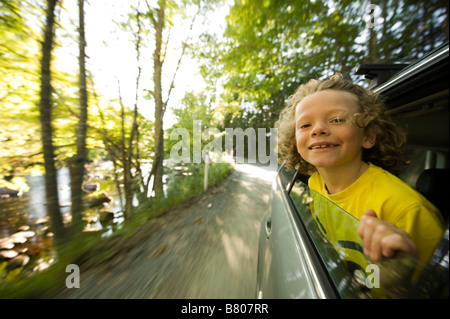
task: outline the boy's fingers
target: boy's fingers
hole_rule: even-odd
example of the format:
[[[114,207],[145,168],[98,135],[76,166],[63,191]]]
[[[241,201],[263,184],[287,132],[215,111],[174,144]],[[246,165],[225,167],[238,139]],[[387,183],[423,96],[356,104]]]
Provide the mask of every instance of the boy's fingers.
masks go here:
[[[376,217],[377,219],[377,215],[374,210],[370,209],[369,209],[365,211],[365,216],[367,216]]]
[[[366,210],[364,215],[360,218],[360,222],[358,228],[358,233],[360,237],[364,240],[364,238],[370,238],[371,233],[372,233],[371,229],[367,226],[372,222],[370,221],[371,217],[373,217],[377,218],[376,214],[373,210],[369,209],[370,210]]]

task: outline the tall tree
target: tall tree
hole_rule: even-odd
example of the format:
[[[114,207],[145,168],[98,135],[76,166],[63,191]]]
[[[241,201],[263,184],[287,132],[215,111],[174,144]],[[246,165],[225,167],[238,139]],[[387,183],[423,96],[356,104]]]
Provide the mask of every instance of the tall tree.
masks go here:
[[[176,6],[175,1],[162,0],[158,0],[158,8],[151,8],[147,1],[146,2],[149,10],[148,14],[155,32],[155,47],[153,55],[153,83],[154,87],[152,93],[155,104],[155,131],[154,135],[155,149],[151,172],[149,176],[153,176],[153,185],[152,189],[154,193],[155,198],[164,198],[163,185],[163,172],[164,150],[164,135],[163,120],[172,90],[175,84],[175,79],[187,47],[187,40],[183,42],[181,53],[176,66],[167,94],[166,99],[163,98],[162,81],[163,68],[166,52],[162,52],[163,44],[163,33],[168,23],[168,13],[171,14]],[[191,22],[190,32],[201,7],[201,1],[193,1],[191,3],[199,7],[193,18]],[[212,3],[215,1],[209,1]]]
[[[162,68],[163,64],[161,51],[163,39],[163,31],[166,23],[165,18],[166,4],[166,0],[158,0],[158,7],[156,10],[156,15],[152,17],[152,21],[155,31],[155,47],[153,57],[154,68],[153,73],[154,90],[155,112],[155,153],[152,165],[152,169],[151,173],[154,177],[153,185],[153,189],[156,198],[164,197],[163,188],[163,171],[164,149],[164,142],[163,119],[165,111],[162,94]]]
[[[88,108],[88,100],[86,83],[85,50],[86,46],[85,33],[84,10],[84,0],[78,0],[79,16],[79,93],[79,120],[76,129],[76,147],[77,151],[70,161],[71,198],[72,206],[71,205],[72,221],[72,226],[75,232],[80,232],[82,229],[82,210],[83,212],[82,199],[83,196],[82,187],[85,170],[84,166],[86,161],[86,139]]]
[[[139,155],[140,155],[139,141],[140,137],[139,124],[139,114],[138,109],[139,105],[139,92],[142,69],[140,64],[142,39],[142,22],[141,18],[142,14],[139,10],[139,3],[136,12],[136,21],[137,29],[135,33],[135,44],[137,67],[137,72],[135,84],[135,100],[133,114],[133,119],[130,137],[128,143],[127,149],[126,158],[129,162],[127,166],[128,172],[125,174],[128,175],[129,183],[128,194],[126,195],[128,203],[127,206],[131,208],[133,196],[136,192],[139,198],[146,197],[148,190],[148,183],[145,183],[143,179],[143,174],[141,168]],[[140,181],[144,191],[145,196],[140,196],[140,192],[139,181]],[[132,172],[133,162],[134,158],[134,167],[137,174],[133,176]]]
[[[52,119],[51,76],[51,61],[54,35],[55,15],[55,8],[57,4],[58,0],[47,0],[46,20],[44,32],[44,39],[42,43],[41,74],[40,99],[39,107],[40,111],[41,132],[44,157],[46,201],[47,213],[49,217],[52,230],[55,236],[55,240],[58,245],[65,239],[65,232],[59,205],[57,177],[57,173],[55,165],[55,157],[52,136],[53,138]]]

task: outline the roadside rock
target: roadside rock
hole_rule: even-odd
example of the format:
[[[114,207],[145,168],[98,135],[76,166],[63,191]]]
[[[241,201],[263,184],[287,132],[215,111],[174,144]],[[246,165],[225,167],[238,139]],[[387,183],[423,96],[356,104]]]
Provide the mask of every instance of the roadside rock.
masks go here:
[[[0,253],[0,260],[9,260],[15,258],[17,255],[18,257],[18,252],[13,250],[1,250]]]
[[[20,254],[15,257],[11,259],[8,263],[7,268],[8,270],[12,270],[24,266],[29,262],[30,258],[28,255],[24,254]]]
[[[101,194],[90,196],[86,199],[86,203],[85,203],[87,207],[91,208],[103,205],[104,203],[108,203],[112,201],[112,198],[106,192],[102,192]]]

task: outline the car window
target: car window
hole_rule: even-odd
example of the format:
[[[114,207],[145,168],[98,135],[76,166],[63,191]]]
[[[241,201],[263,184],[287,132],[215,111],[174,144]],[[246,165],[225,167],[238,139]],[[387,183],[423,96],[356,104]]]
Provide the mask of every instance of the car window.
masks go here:
[[[301,220],[309,233],[310,238],[338,293],[343,298],[398,298],[407,297],[411,288],[414,284],[423,267],[418,261],[409,256],[399,254],[397,258],[380,263],[376,263],[366,258],[363,252],[362,241],[357,232],[359,221],[354,217],[318,193],[310,189],[304,182],[297,181],[290,192],[290,196]]]
[[[285,188],[292,180],[295,173],[295,170],[293,170],[287,171],[283,165],[280,169],[279,167],[279,176],[282,183]]]

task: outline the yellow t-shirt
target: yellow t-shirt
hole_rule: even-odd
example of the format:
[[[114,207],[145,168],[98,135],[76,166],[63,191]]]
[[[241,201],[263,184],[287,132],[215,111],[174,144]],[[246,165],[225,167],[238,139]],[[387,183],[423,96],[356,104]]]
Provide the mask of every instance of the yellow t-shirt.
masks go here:
[[[380,167],[370,164],[368,170],[361,175],[355,182],[340,192],[332,195],[328,194],[323,179],[317,172],[312,175],[308,183],[310,188],[324,196],[359,220],[367,209],[373,209],[379,218],[392,223],[409,234],[417,246],[420,260],[425,263],[429,261],[444,231],[444,225],[442,216],[437,208],[422,195],[400,179]]]

